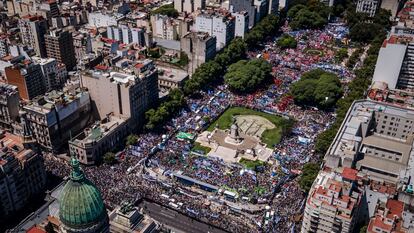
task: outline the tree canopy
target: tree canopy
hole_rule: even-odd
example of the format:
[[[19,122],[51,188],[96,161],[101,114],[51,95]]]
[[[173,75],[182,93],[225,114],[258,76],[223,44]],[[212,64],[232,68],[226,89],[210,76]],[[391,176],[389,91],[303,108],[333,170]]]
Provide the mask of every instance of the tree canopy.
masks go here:
[[[177,89],[172,89],[163,103],[156,109],[150,109],[145,113],[145,117],[147,121],[146,128],[151,130],[156,128],[160,126],[173,116],[186,104],[186,99],[185,101],[184,95],[181,90]]]
[[[319,135],[318,136],[315,143],[315,149],[317,153],[321,154],[325,154],[334,138],[342,122],[345,117],[347,112],[351,105],[354,100],[364,98],[365,92],[371,83],[371,79],[373,75],[378,54],[380,48],[385,37],[385,35],[379,35],[373,40],[372,40],[370,49],[367,52],[368,57],[365,59],[362,67],[355,71],[356,77],[348,86],[348,91],[347,95],[340,99],[337,103],[336,115],[337,115],[336,119],[333,125],[327,130]]]
[[[304,73],[299,81],[293,84],[291,88],[291,92],[294,97],[295,102],[300,105],[307,105],[316,106],[324,109],[334,107],[337,101],[342,95],[342,91],[341,84],[338,78],[335,74],[324,71],[320,69],[317,69]]]
[[[230,89],[237,92],[246,93],[254,91],[261,85],[270,77],[270,73],[272,69],[271,65],[266,61],[262,59],[255,59],[251,60],[242,60],[229,66],[227,73],[224,77],[225,83],[229,85]]]
[[[322,27],[328,23],[327,19],[329,15],[330,11],[329,7],[322,3],[318,1],[314,1],[310,0],[312,1],[308,1],[306,5],[302,4],[295,5],[288,11],[287,15],[291,21],[290,25],[292,29],[317,29]]]
[[[283,49],[290,48],[296,48],[297,44],[295,38],[287,34],[283,34],[277,41],[277,45]]]
[[[115,163],[116,161],[115,154],[112,152],[108,152],[106,153],[105,153],[103,157],[103,161],[105,164],[109,164],[110,165]]]
[[[174,10],[174,5],[172,4],[168,4],[161,6],[150,13],[154,15],[156,14],[159,14],[164,15],[175,18],[177,17],[179,13],[178,12],[175,8]]]
[[[310,189],[319,171],[319,165],[315,163],[308,163],[303,166],[302,173],[299,180],[299,185],[303,191],[307,193]]]
[[[345,48],[341,48],[336,52],[335,57],[335,61],[338,63],[342,62],[344,59],[348,57],[348,50]]]
[[[385,35],[387,30],[389,30],[391,26],[391,20],[390,22],[391,15],[391,11],[383,9],[379,9],[374,17],[369,17],[369,15],[363,13],[359,13],[355,12],[355,6],[352,6],[347,9],[346,14],[346,18],[345,18],[350,29],[349,35],[352,41],[359,42],[367,43],[371,41],[376,37],[380,35]]]
[[[131,134],[127,136],[126,141],[126,146],[128,146],[136,144],[138,140],[138,136],[134,134]]]

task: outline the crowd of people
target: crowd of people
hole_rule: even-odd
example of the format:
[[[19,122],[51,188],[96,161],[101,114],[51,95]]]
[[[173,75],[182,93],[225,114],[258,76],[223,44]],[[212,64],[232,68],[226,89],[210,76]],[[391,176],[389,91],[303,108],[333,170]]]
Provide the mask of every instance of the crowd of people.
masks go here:
[[[119,162],[114,165],[103,164],[98,167],[83,167],[87,177],[93,181],[101,191],[106,204],[110,209],[126,200],[135,200],[146,198],[167,205],[171,201],[159,195],[165,193],[183,204],[179,211],[232,232],[253,232],[259,230],[285,232],[295,228],[295,223],[303,205],[305,196],[300,189],[296,178],[304,163],[315,160],[313,151],[315,136],[327,129],[334,120],[334,113],[296,106],[289,94],[289,86],[305,72],[315,68],[322,68],[335,73],[345,81],[354,78],[353,72],[333,63],[335,40],[341,39],[346,31],[342,25],[329,25],[323,30],[291,31],[287,28],[282,28],[285,32],[295,37],[298,42],[297,48],[281,50],[276,44],[277,37],[267,42],[262,50],[251,51],[247,54],[252,58],[260,56],[272,63],[274,82],[265,89],[249,95],[237,95],[230,92],[223,84],[210,91],[200,91],[198,98],[187,98],[187,106],[179,114],[166,124],[162,133],[144,133],[139,136],[138,142],[119,153]],[[196,135],[201,132],[229,107],[236,105],[289,117],[295,120],[294,126],[289,134],[284,135],[280,143],[275,146],[271,163],[264,164],[260,169],[248,170],[240,164],[229,164],[220,159],[191,153],[192,142],[175,138],[178,131]],[[176,172],[203,182],[236,192],[250,202],[264,206],[268,205],[275,213],[271,220],[265,224],[264,215],[266,211],[264,208],[249,214],[240,214],[224,202],[208,201],[207,194],[199,193],[192,193],[190,189],[173,179],[169,174]],[[66,177],[70,171],[69,165],[52,156],[48,156],[45,160],[48,171],[59,177]]]

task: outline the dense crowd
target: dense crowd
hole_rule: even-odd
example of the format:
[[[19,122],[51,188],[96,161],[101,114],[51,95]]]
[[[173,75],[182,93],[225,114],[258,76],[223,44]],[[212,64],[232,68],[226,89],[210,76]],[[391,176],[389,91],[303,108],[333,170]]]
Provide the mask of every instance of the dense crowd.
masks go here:
[[[274,82],[265,89],[249,95],[236,95],[228,91],[224,85],[208,91],[201,91],[199,97],[187,99],[188,106],[181,111],[176,117],[166,124],[164,132],[159,134],[151,133],[141,134],[137,143],[125,149],[122,153],[118,153],[121,162],[114,165],[102,165],[98,167],[85,167],[84,170],[87,175],[99,188],[108,207],[112,208],[126,200],[136,200],[144,197],[167,205],[171,201],[159,195],[164,193],[184,204],[178,211],[191,215],[232,232],[250,232],[265,224],[264,217],[266,210],[257,211],[253,214],[241,214],[222,202],[208,201],[207,195],[193,192],[186,187],[171,179],[169,174],[176,172],[213,185],[239,193],[241,197],[246,197],[250,200],[261,200],[275,212],[264,228],[268,231],[286,232],[295,228],[295,224],[304,202],[304,196],[299,187],[295,175],[299,174],[303,164],[313,159],[314,138],[334,121],[334,114],[313,108],[302,108],[294,105],[292,98],[288,96],[290,84],[299,79],[302,73],[315,68],[321,68],[336,73],[345,82],[353,78],[353,72],[333,63],[335,41],[343,38],[347,29],[340,25],[329,25],[323,30],[291,31],[287,28],[282,28],[285,32],[295,37],[298,42],[297,48],[282,50],[275,45],[276,38],[264,44],[262,50],[248,52],[249,57],[262,57],[272,63]],[[281,142],[274,147],[273,163],[266,164],[261,170],[250,171],[239,164],[228,164],[219,159],[192,154],[190,142],[180,140],[175,137],[178,130],[196,135],[202,131],[231,105],[243,106],[265,112],[289,117],[295,119],[295,123],[290,134],[284,136]],[[69,165],[49,155],[46,162],[47,170],[62,178],[70,173]]]

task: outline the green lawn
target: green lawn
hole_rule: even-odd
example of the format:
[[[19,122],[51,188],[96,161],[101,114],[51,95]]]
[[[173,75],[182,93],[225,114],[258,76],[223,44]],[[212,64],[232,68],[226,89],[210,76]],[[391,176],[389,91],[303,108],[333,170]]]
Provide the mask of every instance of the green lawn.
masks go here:
[[[203,146],[200,143],[196,142],[195,142],[193,147],[192,150],[195,151],[200,151],[204,152],[205,156],[206,155],[211,151],[211,148]]]
[[[255,115],[263,117],[273,123],[276,127],[272,129],[268,129],[264,131],[261,137],[262,142],[266,144],[269,148],[273,148],[273,145],[279,143],[282,137],[283,133],[289,132],[293,122],[291,120],[287,120],[279,116],[265,113],[241,107],[233,107],[228,109],[215,121],[208,127],[207,131],[213,131],[217,124],[218,128],[223,130],[231,127],[232,121],[232,116],[241,115]]]
[[[266,163],[262,161],[258,160],[250,160],[245,158],[241,158],[239,162],[239,163],[243,165],[248,169],[253,170],[258,166],[262,166],[266,165]]]

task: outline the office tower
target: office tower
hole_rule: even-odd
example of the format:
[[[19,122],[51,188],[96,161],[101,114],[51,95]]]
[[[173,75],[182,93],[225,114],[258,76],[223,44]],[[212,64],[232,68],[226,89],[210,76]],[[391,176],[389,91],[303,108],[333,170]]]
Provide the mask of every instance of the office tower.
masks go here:
[[[11,66],[5,68],[5,72],[7,83],[12,85],[17,86],[19,93],[20,97],[25,100],[29,100],[37,96],[45,94],[46,89],[45,82],[41,68],[39,64],[36,64],[28,60],[23,60],[23,61],[15,64]]]
[[[49,35],[45,35],[46,48],[47,56],[50,58],[55,58],[59,63],[63,63],[68,71],[72,71],[76,65],[76,61],[72,33],[59,29],[50,31]]]
[[[43,17],[39,16],[34,16],[29,15],[22,17],[19,21],[19,27],[21,34],[22,43],[29,46],[34,49],[37,55],[41,57],[45,57],[47,56],[45,44],[45,36],[47,29],[47,21]]]

